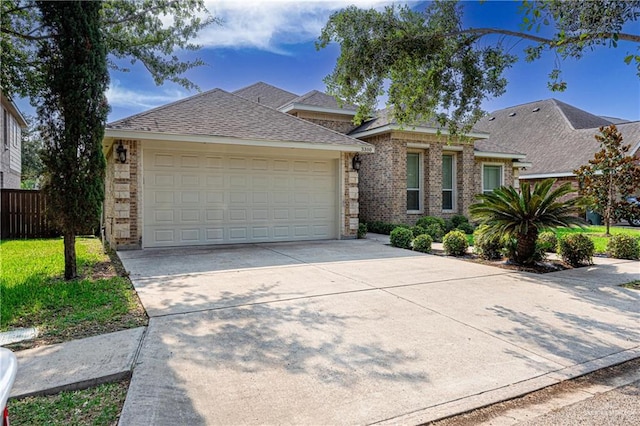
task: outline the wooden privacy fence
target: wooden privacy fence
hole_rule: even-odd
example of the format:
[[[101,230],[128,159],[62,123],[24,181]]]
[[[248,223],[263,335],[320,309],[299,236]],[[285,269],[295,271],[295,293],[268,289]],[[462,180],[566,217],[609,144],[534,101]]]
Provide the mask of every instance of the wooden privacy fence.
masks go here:
[[[40,191],[35,190],[1,189],[0,194],[0,239],[21,238],[44,238],[58,235],[60,234],[50,227],[45,217],[45,208],[46,206],[44,196]]]

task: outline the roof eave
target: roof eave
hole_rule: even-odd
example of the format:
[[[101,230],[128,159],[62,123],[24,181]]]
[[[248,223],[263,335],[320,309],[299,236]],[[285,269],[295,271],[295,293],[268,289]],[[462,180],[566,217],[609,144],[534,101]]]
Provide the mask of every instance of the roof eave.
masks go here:
[[[515,159],[517,160],[526,158],[526,155],[522,154],[514,153],[505,153],[485,151],[474,151],[474,157],[490,158],[503,159]]]
[[[415,133],[449,135],[449,131],[442,129],[437,129],[429,127],[421,126],[410,127],[410,128],[401,126],[394,124],[389,124],[375,128],[359,132],[351,133],[348,135],[357,138],[372,136],[387,133],[393,131],[403,131]],[[488,133],[480,132],[473,132],[465,135],[464,136],[477,139],[488,139],[490,135]]]
[[[21,128],[27,128],[28,126],[27,122],[15,103],[8,97],[2,92],[2,99],[6,105],[8,109],[17,120]]]
[[[168,133],[107,128],[105,131],[104,140],[109,141],[120,139],[138,139],[177,142],[207,143],[216,144],[268,147],[273,148],[305,149],[310,150],[370,153],[374,153],[374,146],[365,142],[351,145],[318,142],[318,143],[295,141],[280,141],[244,139],[222,136],[198,135],[189,135]],[[103,147],[108,150],[108,145]]]
[[[317,112],[331,114],[343,115],[347,116],[352,117],[356,115],[356,111],[351,110],[347,110],[339,108],[330,108],[318,106],[302,104],[300,103],[289,103],[284,106],[276,109],[282,112],[286,113],[298,111]]]
[[[574,173],[570,172],[555,172],[553,173],[544,173],[532,174],[520,175],[519,178],[522,179],[538,179],[555,178],[568,177],[572,177],[576,176]]]

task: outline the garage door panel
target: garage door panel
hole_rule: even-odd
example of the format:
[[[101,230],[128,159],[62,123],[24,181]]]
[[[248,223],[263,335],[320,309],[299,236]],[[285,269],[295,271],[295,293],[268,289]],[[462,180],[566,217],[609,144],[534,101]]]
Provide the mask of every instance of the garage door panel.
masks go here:
[[[223,160],[222,156],[206,156],[205,159],[205,168],[221,169],[223,166]]]
[[[224,236],[224,229],[222,228],[206,228],[205,231],[205,241],[209,243],[221,243],[225,241]]]
[[[205,217],[207,222],[220,222],[224,221],[224,210],[220,209],[209,209],[205,210]]]
[[[182,229],[180,233],[181,239],[179,241],[183,243],[196,242],[200,241],[200,231],[199,229],[195,229],[191,228],[193,229]]]
[[[180,158],[180,163],[181,167],[186,168],[199,168],[199,157],[195,155],[181,155]]]
[[[196,187],[200,186],[200,177],[195,175],[182,175],[181,178],[181,186],[184,187]]]
[[[200,210],[190,210],[182,209],[180,212],[180,219],[183,223],[187,222],[200,223],[201,221],[200,214]]]
[[[144,150],[144,226],[143,247],[274,241],[291,241],[309,239],[337,238],[337,179],[336,160],[287,159],[236,155],[163,152]]]

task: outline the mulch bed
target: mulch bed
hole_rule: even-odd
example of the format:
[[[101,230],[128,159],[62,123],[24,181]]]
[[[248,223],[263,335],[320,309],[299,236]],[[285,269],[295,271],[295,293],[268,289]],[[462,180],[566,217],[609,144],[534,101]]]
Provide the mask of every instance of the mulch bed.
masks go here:
[[[474,254],[468,254],[461,257],[455,257],[458,259],[500,268],[509,270],[542,274],[570,269],[574,268],[560,260],[550,259],[546,261],[537,263],[533,266],[526,266],[516,265],[508,262],[506,258],[498,260],[489,260],[483,259]],[[434,249],[431,254],[442,256],[447,256],[444,251]]]

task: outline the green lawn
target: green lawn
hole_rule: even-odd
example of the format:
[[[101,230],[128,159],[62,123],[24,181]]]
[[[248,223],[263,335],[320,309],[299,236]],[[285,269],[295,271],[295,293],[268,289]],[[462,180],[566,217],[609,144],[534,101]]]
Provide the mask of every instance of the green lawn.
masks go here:
[[[66,283],[62,278],[64,270],[63,239],[17,240],[4,241],[0,243],[0,295],[2,302],[0,306],[0,331],[21,327],[37,327],[41,337],[49,343],[94,335],[138,326],[146,324],[146,316],[128,279],[118,275],[108,256],[103,253],[100,240],[93,238],[78,238],[76,244],[78,267],[81,278]]]
[[[90,389],[79,391],[63,392],[53,396],[35,397],[30,397],[19,400],[10,400],[8,404],[10,421],[12,426],[26,426],[47,425],[51,426],[84,425],[115,425],[122,409],[128,388],[128,382],[104,384]]]
[[[606,253],[606,249],[609,238],[605,234],[606,230],[606,226],[589,226],[582,229],[578,228],[560,228],[556,230],[556,234],[559,238],[564,235],[572,233],[583,233],[590,237],[593,240],[595,248],[595,252],[603,254]],[[620,234],[625,234],[634,236],[640,238],[640,228],[615,227],[611,227],[609,232],[613,235]]]

